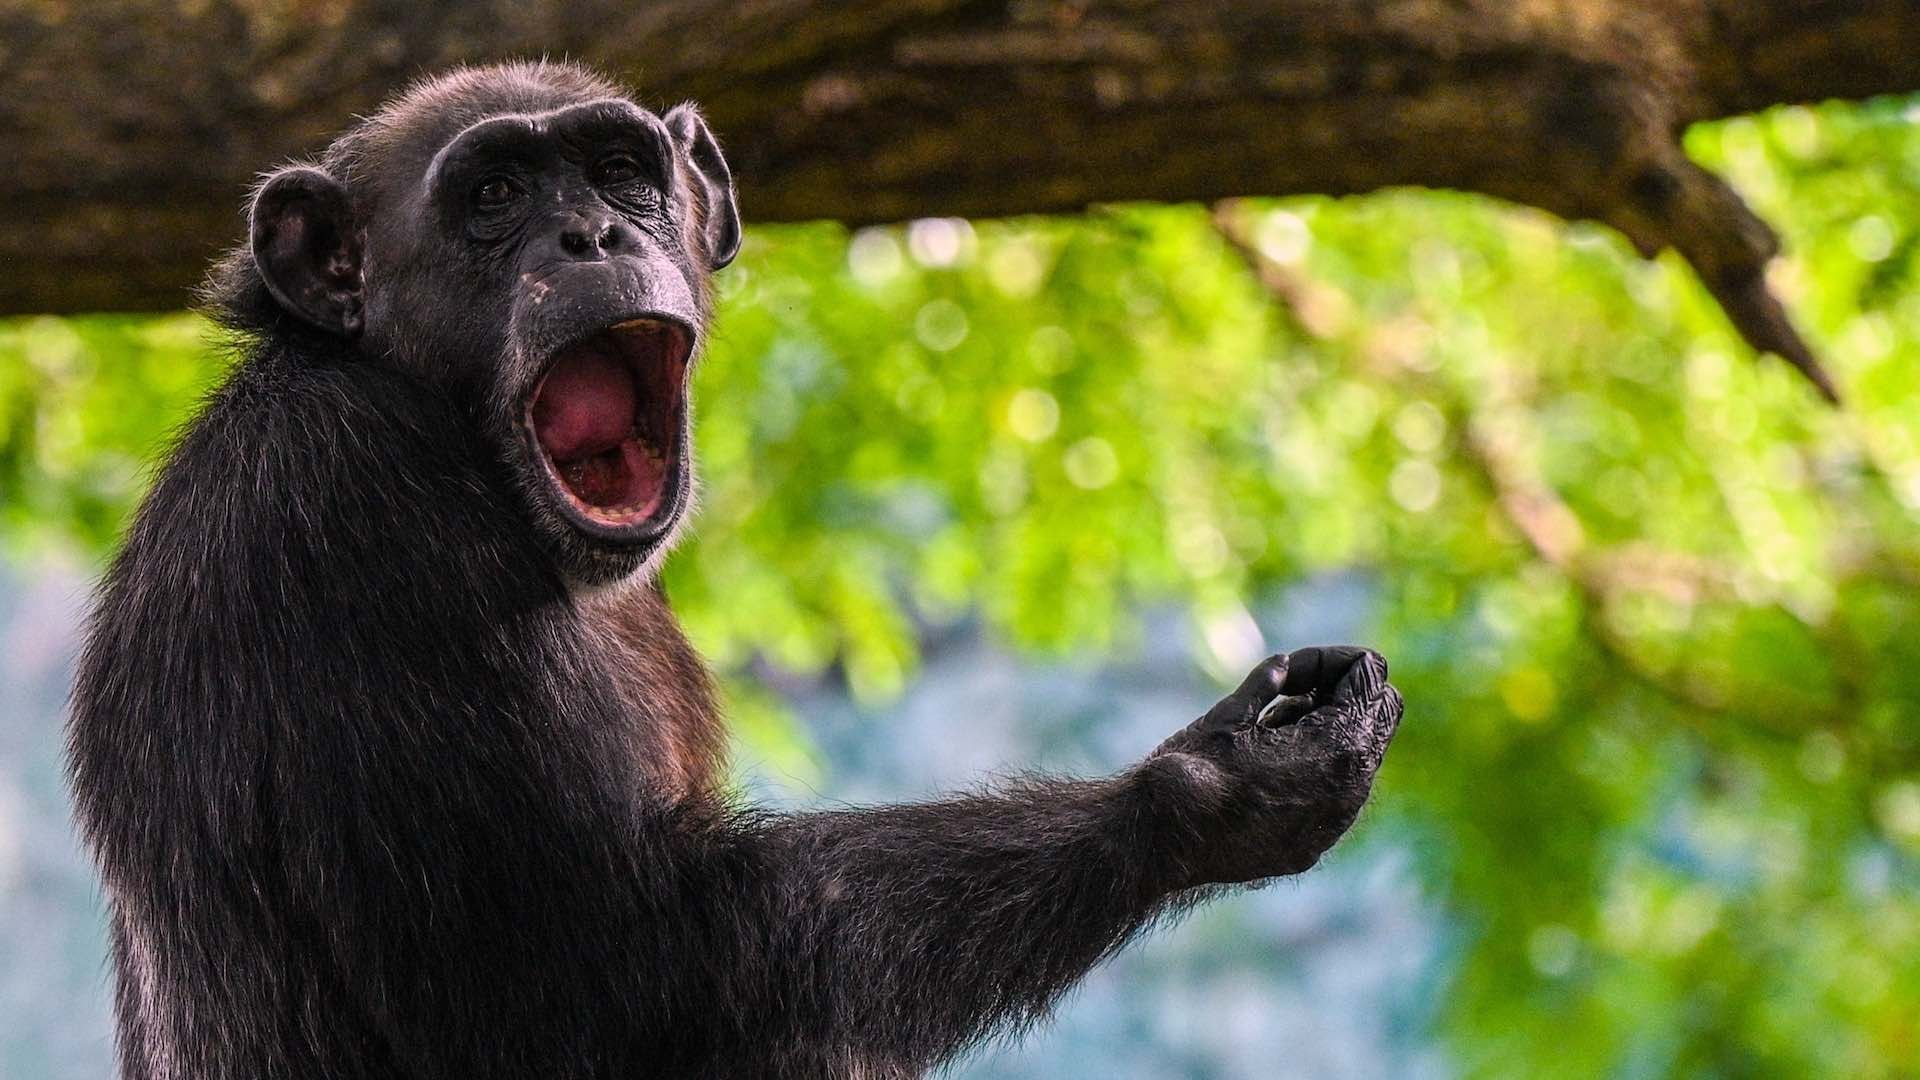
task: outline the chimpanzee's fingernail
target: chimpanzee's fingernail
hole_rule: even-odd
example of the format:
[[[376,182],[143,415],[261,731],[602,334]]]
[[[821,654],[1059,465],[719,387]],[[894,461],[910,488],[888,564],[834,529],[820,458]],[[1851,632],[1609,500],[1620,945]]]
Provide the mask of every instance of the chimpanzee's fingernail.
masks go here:
[[[1288,726],[1296,723],[1309,714],[1315,707],[1315,702],[1311,697],[1301,696],[1281,696],[1275,698],[1259,716],[1256,721],[1264,727],[1273,728]]]

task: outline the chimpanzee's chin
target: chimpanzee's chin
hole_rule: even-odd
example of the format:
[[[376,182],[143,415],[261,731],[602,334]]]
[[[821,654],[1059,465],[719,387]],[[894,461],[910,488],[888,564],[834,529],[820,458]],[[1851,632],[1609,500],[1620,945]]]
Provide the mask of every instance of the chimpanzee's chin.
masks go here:
[[[632,577],[644,568],[655,565],[651,550],[645,551],[613,549],[598,545],[574,544],[562,560],[562,575],[577,588],[596,589],[614,585]]]
[[[564,576],[578,585],[595,586],[615,583],[657,563],[671,543],[684,510],[684,481],[675,478],[662,498],[670,505],[642,521],[622,526],[610,525],[583,515],[566,501],[565,495],[546,485],[542,477],[531,494],[534,513],[540,524],[539,531]]]

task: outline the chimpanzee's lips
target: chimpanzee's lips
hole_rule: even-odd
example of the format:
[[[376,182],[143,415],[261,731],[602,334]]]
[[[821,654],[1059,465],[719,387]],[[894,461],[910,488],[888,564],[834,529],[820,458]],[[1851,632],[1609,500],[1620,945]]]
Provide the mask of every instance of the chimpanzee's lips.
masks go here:
[[[525,423],[561,504],[578,525],[612,538],[668,523],[677,507],[685,418],[686,370],[691,348],[690,333],[677,322],[640,317],[615,324],[555,353],[527,404]]]

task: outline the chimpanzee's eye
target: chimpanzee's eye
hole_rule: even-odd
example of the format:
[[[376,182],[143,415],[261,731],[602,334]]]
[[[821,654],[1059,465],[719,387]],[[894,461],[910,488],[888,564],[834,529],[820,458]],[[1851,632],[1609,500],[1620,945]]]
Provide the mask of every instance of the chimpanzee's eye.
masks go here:
[[[614,187],[634,182],[642,178],[642,171],[637,161],[630,156],[623,154],[615,154],[600,160],[593,168],[591,177],[594,184],[599,187]]]
[[[512,178],[504,176],[495,176],[483,181],[475,188],[473,197],[475,206],[483,210],[497,210],[505,208],[525,195],[524,188]]]

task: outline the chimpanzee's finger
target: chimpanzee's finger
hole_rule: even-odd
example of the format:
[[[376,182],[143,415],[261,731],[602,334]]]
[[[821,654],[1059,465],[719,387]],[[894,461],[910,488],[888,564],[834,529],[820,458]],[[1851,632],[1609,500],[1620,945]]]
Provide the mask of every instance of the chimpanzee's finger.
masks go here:
[[[1198,726],[1208,730],[1235,728],[1252,722],[1276,695],[1287,678],[1289,659],[1287,654],[1277,654],[1268,658],[1255,667],[1237,688],[1209,710]]]
[[[1383,688],[1384,701],[1376,721],[1381,739],[1383,754],[1385,744],[1391,741],[1397,731],[1404,714],[1404,700],[1398,689],[1389,684]]]
[[[1363,649],[1333,686],[1333,696],[1338,699],[1357,700],[1371,700],[1382,694],[1388,686],[1388,666],[1384,657],[1375,650]]]
[[[1287,656],[1286,677],[1280,691],[1289,694],[1307,694],[1329,689],[1367,650],[1353,646],[1321,646],[1295,650]]]
[[[1340,744],[1376,746],[1383,752],[1385,743],[1397,727],[1401,705],[1398,693],[1387,681],[1387,667],[1384,658],[1372,649],[1320,649],[1322,665],[1332,653],[1344,654],[1338,658],[1349,661],[1344,671],[1338,671],[1337,681],[1323,682],[1315,688],[1311,698],[1319,707],[1306,718],[1305,723]],[[1335,673],[1323,665],[1322,673],[1330,676]]]

